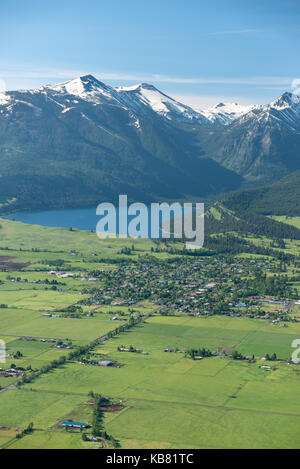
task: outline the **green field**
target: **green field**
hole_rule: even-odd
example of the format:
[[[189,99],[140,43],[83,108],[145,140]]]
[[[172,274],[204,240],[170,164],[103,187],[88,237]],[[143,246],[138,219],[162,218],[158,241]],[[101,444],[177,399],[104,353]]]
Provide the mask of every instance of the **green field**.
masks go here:
[[[35,393],[17,390],[15,391],[7,391],[1,394],[1,409],[0,411],[1,425],[5,426],[22,427],[28,424],[29,422],[34,421],[36,428],[40,428],[44,429],[56,425],[62,417],[69,414],[75,407],[85,401],[82,397],[72,396],[62,396],[57,394],[43,393]]]
[[[291,346],[291,342],[299,333],[299,324],[291,324],[286,328],[279,328],[269,324],[262,320],[253,320],[241,318],[213,317],[209,318],[159,317],[155,317],[148,320],[148,326],[138,326],[134,334],[130,332],[125,333],[122,338],[125,344],[131,344],[137,346],[172,347],[170,348],[206,347],[214,350],[220,347],[233,347],[248,355],[254,353],[260,357],[267,353],[272,353],[276,349],[280,358],[290,358]]]
[[[300,228],[300,217],[281,216],[272,216],[271,218],[275,219],[275,220],[280,222],[289,224],[298,228]]]
[[[124,407],[104,414],[104,429],[126,448],[300,448],[300,406],[298,398],[300,366],[286,363],[291,357],[293,340],[300,338],[300,324],[293,320],[286,320],[284,324],[273,325],[267,314],[297,316],[299,307],[293,304],[288,307],[265,305],[265,318],[211,314],[189,317],[195,297],[190,293],[224,275],[229,280],[209,292],[202,291],[201,295],[207,295],[200,309],[201,313],[212,301],[219,302],[218,292],[234,295],[239,302],[234,283],[254,274],[251,268],[261,256],[241,254],[231,263],[218,265],[218,257],[206,263],[201,258],[197,265],[189,262],[178,267],[183,269],[177,279],[177,269],[171,269],[175,257],[167,252],[154,252],[156,244],[148,240],[135,241],[135,250],[129,255],[119,252],[123,248],[130,248],[132,240],[98,240],[95,233],[46,228],[1,220],[0,256],[13,256],[12,262],[29,264],[22,268],[3,268],[0,277],[0,339],[6,342],[7,363],[27,370],[37,370],[70,353],[70,349],[60,349],[55,342],[41,340],[70,340],[72,349],[85,345],[127,323],[132,315],[151,315],[124,332],[120,332],[89,350],[88,359],[111,359],[117,367],[90,366],[73,357],[19,387],[11,386],[18,378],[0,376],[0,448],[91,448],[98,444],[83,441],[80,431],[66,431],[58,426],[63,419],[70,418],[91,424],[93,405],[90,392],[97,393]],[[229,356],[215,356],[194,361],[185,354],[188,349],[204,347],[214,352],[224,348],[237,350],[245,356],[255,355],[256,361],[234,360]],[[298,266],[278,262],[275,266],[266,264],[268,277],[284,270],[284,275],[295,277],[294,286],[299,287]],[[173,287],[183,284],[192,267],[195,275],[186,290],[169,299],[170,307],[161,306],[175,277]],[[123,304],[127,288],[140,292],[142,282],[149,282],[149,289],[135,301]],[[80,317],[44,317],[47,312],[61,314],[80,303]],[[71,271],[75,278],[62,279],[49,274],[49,270]],[[34,422],[34,432],[18,440],[14,437],[30,423]],[[81,279],[97,269],[102,271],[97,282],[88,282]],[[141,348],[142,353],[118,352],[120,345]],[[299,242],[288,241],[286,252],[299,252]],[[251,237],[255,244],[270,246],[271,239]],[[115,260],[125,262],[120,279],[112,277],[119,267]],[[188,307],[183,310],[176,306],[183,295],[187,300]],[[154,295],[157,281],[164,293],[159,299]],[[152,254],[144,264],[139,265],[139,255]],[[264,361],[264,356],[277,354],[277,361]],[[148,277],[142,277],[147,269],[147,261],[152,269]],[[113,295],[113,282],[117,284],[117,294]],[[271,370],[263,371],[262,365],[270,366]],[[157,264],[155,259],[171,261]],[[166,311],[175,315],[162,316]],[[106,293],[92,297],[98,291]],[[112,299],[104,304],[108,294]],[[13,358],[18,351],[21,358]],[[119,314],[117,321],[111,319]]]
[[[82,299],[82,296],[78,294],[76,295],[65,292],[47,291],[25,290],[21,290],[17,291],[1,291],[1,301],[6,304],[11,308],[26,308],[35,309],[41,311],[49,311],[65,307]]]
[[[55,371],[42,376],[36,382],[25,387],[41,392],[68,392],[71,388],[75,395],[87,394],[90,390],[122,400],[126,406],[122,412],[107,418],[107,427],[127,448],[134,447],[197,447],[201,448],[212,447],[233,448],[248,447],[298,447],[300,440],[296,430],[300,416],[300,404],[295,398],[299,384],[299,372],[285,363],[277,362],[274,370],[265,373],[260,367],[261,360],[253,364],[231,360],[225,357],[211,357],[198,362],[185,357],[182,353],[164,353],[164,346],[184,346],[191,344],[208,347],[221,346],[238,346],[239,350],[259,355],[262,351],[276,349],[282,344],[282,350],[288,350],[289,340],[297,336],[297,330],[274,332],[271,325],[257,321],[237,320],[229,318],[214,318],[205,320],[190,318],[155,318],[149,319],[146,325],[138,326],[131,332],[122,334],[95,350],[124,365],[120,368],[90,367],[78,364],[68,364]],[[147,355],[117,351],[117,345],[122,344],[137,344]],[[263,343],[264,334],[269,335],[268,344]],[[272,432],[266,430],[271,424]]]
[[[104,334],[113,328],[112,323],[106,316],[103,320],[100,315],[94,318],[85,318],[81,319],[71,318],[48,318],[42,316],[42,312],[19,309],[5,309],[0,312],[1,318],[1,334],[9,334],[16,337],[27,336],[42,338],[58,338],[74,340],[81,340],[86,341],[91,340]]]
[[[129,247],[133,244],[131,239],[108,239],[100,240],[94,232],[75,230],[71,231],[67,228],[51,228],[34,225],[29,225],[0,218],[1,230],[0,248],[10,248],[17,251],[20,250],[24,251],[28,250],[32,251],[32,247],[47,252],[63,252],[64,250],[69,254],[67,258],[70,258],[70,252],[73,250],[86,254],[91,253],[98,253],[103,258],[110,258],[114,256],[124,247]],[[143,240],[138,240],[136,256],[143,252],[150,252],[151,248],[155,244],[150,240],[145,239]],[[45,252],[36,253],[38,258],[45,258]],[[32,259],[32,252],[28,258]],[[77,261],[76,256],[73,261]],[[119,256],[124,258],[124,255]]]
[[[229,411],[225,409],[210,409],[197,407],[168,404],[138,402],[130,401],[131,407],[128,411],[122,413],[116,418],[112,418],[107,425],[108,430],[119,436],[121,443],[127,448],[197,448],[251,448],[299,448],[299,417],[287,417],[283,416],[259,414],[241,411]]]
[[[18,441],[18,440],[13,441],[9,446],[10,449],[59,449],[63,448],[74,449],[89,449],[94,448],[97,444],[90,442],[86,442],[82,441],[80,432],[67,433],[63,430],[57,431],[48,430],[50,431],[35,431],[33,435],[30,435],[23,439]]]

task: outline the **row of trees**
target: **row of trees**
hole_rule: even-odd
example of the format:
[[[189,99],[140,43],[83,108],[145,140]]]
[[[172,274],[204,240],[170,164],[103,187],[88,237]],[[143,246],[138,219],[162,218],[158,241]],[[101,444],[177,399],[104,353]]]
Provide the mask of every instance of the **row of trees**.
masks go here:
[[[128,322],[123,324],[115,329],[111,331],[105,336],[100,337],[94,340],[85,346],[81,346],[69,352],[69,354],[61,356],[57,359],[52,361],[48,364],[43,366],[38,370],[32,372],[32,373],[22,377],[17,383],[17,386],[21,386],[23,384],[29,383],[33,381],[42,374],[46,374],[52,370],[64,365],[67,361],[71,361],[78,360],[94,349],[97,345],[101,344],[103,341],[129,329],[135,325],[143,320],[142,316],[137,318],[131,318]]]
[[[34,430],[34,425],[32,421],[25,429],[20,432],[16,434],[16,438],[19,439],[24,437],[24,436],[29,434],[33,432]]]
[[[209,350],[204,348],[201,348],[197,349],[191,349],[187,350],[185,355],[193,359],[195,359],[195,357],[200,356],[204,358],[205,357],[210,357],[214,354]]]

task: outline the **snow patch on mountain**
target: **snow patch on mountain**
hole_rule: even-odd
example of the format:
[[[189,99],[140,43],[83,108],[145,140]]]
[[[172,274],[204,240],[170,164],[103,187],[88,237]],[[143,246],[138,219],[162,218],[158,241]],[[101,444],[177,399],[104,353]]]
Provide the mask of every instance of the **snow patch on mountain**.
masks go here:
[[[284,110],[290,108],[298,108],[296,107],[300,105],[300,97],[296,94],[286,92],[281,96],[272,101],[269,106],[270,108],[278,110]]]
[[[259,108],[259,105],[241,105],[237,103],[219,103],[214,106],[200,111],[210,122],[215,123],[223,124],[227,124],[254,110]]]
[[[152,85],[146,83],[142,83],[137,85],[125,87],[125,86],[116,87],[115,89],[120,95],[120,99],[129,106],[133,106],[138,110],[145,108],[149,108],[156,113],[163,116],[169,120],[176,119],[200,120],[205,121],[206,119],[197,111],[177,101],[160,91]]]
[[[0,105],[5,105],[10,102],[11,98],[10,96],[4,93],[0,93]]]
[[[66,107],[68,108],[64,108],[61,112],[63,114],[64,114],[72,110],[72,109],[76,109],[73,107]]]
[[[30,106],[31,97],[38,94],[43,95],[60,109],[61,114],[66,114],[72,109],[76,109],[83,101],[88,102],[93,106],[106,105],[115,106],[127,112],[132,125],[141,131],[142,127],[142,118],[151,119],[155,114],[167,120],[176,122],[209,125],[237,125],[244,122],[253,120],[253,123],[283,122],[290,125],[295,129],[300,127],[300,97],[296,94],[287,92],[267,105],[242,105],[235,103],[220,103],[202,110],[196,109],[179,102],[160,91],[152,85],[146,83],[142,83],[132,86],[121,86],[114,88],[103,83],[91,75],[87,75],[54,85],[47,85],[35,90],[21,90],[16,93],[22,93],[23,104]],[[21,102],[13,92],[0,93],[1,116],[12,113],[14,108]],[[38,108],[34,108],[36,112]]]
[[[300,97],[297,95],[289,92],[288,91],[267,105],[259,106],[250,112],[243,115],[236,123],[246,122],[259,123],[262,125],[267,125],[282,124],[287,125],[298,132],[300,127]]]
[[[72,95],[84,100],[98,104],[103,102],[103,100],[116,100],[115,89],[99,81],[91,75],[87,75],[85,76],[79,77],[73,80],[61,83],[53,86],[49,85],[41,89],[44,91],[51,90],[57,93],[62,94],[67,94]]]

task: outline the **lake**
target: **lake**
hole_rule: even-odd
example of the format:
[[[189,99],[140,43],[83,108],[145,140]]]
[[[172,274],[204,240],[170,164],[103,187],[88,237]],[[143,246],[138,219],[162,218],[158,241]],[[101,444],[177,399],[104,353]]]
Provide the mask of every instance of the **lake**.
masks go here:
[[[4,218],[30,224],[40,225],[50,227],[64,227],[71,228],[69,227],[85,230],[95,230],[99,218],[96,214],[96,208],[69,209],[26,212],[18,212],[5,216]]]
[[[12,214],[4,216],[4,218],[29,224],[46,226],[47,227],[59,227],[74,228],[84,230],[96,230],[96,226],[102,216],[96,214],[96,207],[92,208],[66,209],[57,210],[16,212]],[[126,209],[116,207],[117,220],[118,220],[120,214],[124,213]],[[150,207],[147,207],[148,211],[148,223],[150,228],[151,215],[150,214]],[[176,211],[171,215],[171,219],[181,214],[181,211]],[[169,217],[161,217],[160,221],[163,223]],[[135,216],[128,215],[128,221],[130,222]],[[117,222],[116,232],[119,233],[119,227]],[[190,212],[190,210],[184,209],[184,212]]]

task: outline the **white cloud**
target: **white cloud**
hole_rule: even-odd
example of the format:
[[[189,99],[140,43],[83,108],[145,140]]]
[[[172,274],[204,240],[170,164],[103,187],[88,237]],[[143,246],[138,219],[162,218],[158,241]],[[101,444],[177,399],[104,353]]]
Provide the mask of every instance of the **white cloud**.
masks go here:
[[[152,83],[163,83],[186,84],[217,84],[240,85],[269,86],[275,86],[273,85],[283,86],[290,85],[292,79],[289,77],[222,77],[218,78],[214,77],[193,77],[189,78],[183,77],[174,77],[156,74],[150,75],[141,75],[117,73],[95,73],[96,77],[103,80],[114,80],[135,81],[139,82],[144,81],[148,81]]]
[[[292,84],[291,86],[293,93],[299,95],[300,93],[300,78],[299,78],[292,80]]]
[[[32,79],[55,80],[65,80],[72,79],[79,76],[91,73],[100,80],[124,81],[139,82],[162,83],[187,84],[210,84],[233,85],[264,86],[290,86],[293,80],[291,77],[206,77],[180,77],[157,74],[141,74],[117,72],[106,72],[63,69],[44,69],[38,70],[30,69],[14,69],[0,70],[0,79]]]

